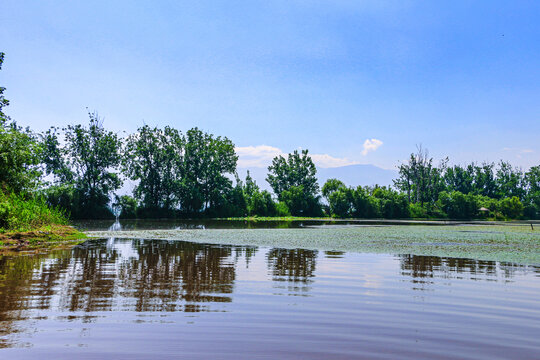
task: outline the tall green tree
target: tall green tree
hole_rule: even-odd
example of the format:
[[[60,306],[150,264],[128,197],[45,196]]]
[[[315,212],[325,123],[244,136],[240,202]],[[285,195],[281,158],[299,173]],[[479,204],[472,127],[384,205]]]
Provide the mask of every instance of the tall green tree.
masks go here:
[[[114,191],[121,187],[122,182],[118,174],[115,170],[120,164],[121,139],[114,133],[103,128],[103,122],[95,112],[89,114],[89,126],[77,125],[69,125],[63,129],[53,129],[44,135],[44,153],[42,158],[46,169],[49,174],[55,175],[57,185],[72,190],[71,208],[69,210],[74,218],[103,218],[113,216],[108,206]],[[57,135],[62,132],[64,136],[64,144],[60,145]]]
[[[0,125],[3,125],[8,119],[7,115],[3,112],[3,108],[9,105],[9,100],[6,99],[3,94],[6,88],[2,86],[0,86]],[[1,71],[2,67],[4,61],[5,53],[1,52],[0,53],[0,69]]]
[[[497,195],[497,184],[494,170],[495,164],[486,162],[480,165],[473,164],[474,172],[474,183],[473,194],[480,195],[495,198]]]
[[[352,191],[352,216],[356,218],[377,218],[381,216],[380,214],[378,200],[376,197],[372,196],[372,190],[368,187],[359,186]]]
[[[451,191],[458,191],[462,193],[467,194],[473,192],[475,183],[474,180],[474,164],[469,164],[468,166],[464,167],[457,165],[452,166],[447,168],[443,175],[443,179],[445,183],[446,190]]]
[[[292,153],[288,154],[287,158],[280,155],[274,158],[271,166],[268,167],[267,181],[280,201],[287,203],[292,215],[314,216],[321,214],[321,208],[319,202],[319,188],[316,176],[316,168],[311,158],[308,154],[308,150],[304,150],[300,153],[296,150]],[[291,205],[295,209],[290,209]]]
[[[322,194],[328,203],[330,214],[334,216],[341,217],[350,217],[352,210],[352,199],[353,195],[351,189],[347,188],[344,183],[337,179],[328,179],[325,183],[322,188]]]
[[[280,155],[274,158],[271,166],[267,167],[269,172],[266,180],[272,188],[278,199],[281,199],[282,192],[288,190],[292,187],[297,187],[302,186],[304,192],[308,195],[315,197],[319,191],[316,175],[316,168],[311,158],[308,154],[308,150],[304,150],[300,153],[296,150],[292,153],[288,154],[287,158]]]
[[[496,175],[496,182],[498,186],[498,191],[497,196],[500,198],[504,198],[508,197],[510,198],[515,196],[520,199],[524,199],[525,193],[523,181],[523,174],[522,170],[518,168],[514,168],[509,162],[501,161],[497,170]]]
[[[443,160],[439,168],[433,164],[433,158],[429,157],[428,151],[419,146],[416,154],[411,154],[408,162],[399,166],[399,178],[394,181],[394,186],[400,190],[406,193],[409,203],[418,203],[422,205],[426,204],[429,208],[437,199],[438,193],[444,189],[444,183],[442,177],[446,167],[447,159]]]
[[[152,128],[146,125],[138,129],[136,133],[131,135],[126,139],[124,156],[122,161],[124,173],[130,179],[138,182],[134,190],[135,199],[140,199],[140,211],[147,212],[149,216],[170,216],[172,212],[178,205],[180,200],[178,196],[181,184],[183,161],[183,156],[185,149],[185,139],[179,131],[168,126],[163,129]]]
[[[243,189],[247,212],[251,216],[272,216],[276,215],[276,205],[273,200],[270,193],[265,190],[261,191],[259,187],[251,176],[248,170]]]
[[[37,138],[29,129],[23,129],[10,119],[4,112],[4,107],[8,106],[9,102],[4,96],[5,87],[0,86],[0,191],[14,192],[18,193],[23,192],[29,192],[36,187],[39,181],[40,173],[39,168],[41,147]],[[0,71],[2,67],[4,58],[4,53],[0,53]]]
[[[227,138],[215,137],[211,134],[205,133],[196,127],[186,132],[182,183],[181,190],[182,208],[186,213],[195,214],[203,210],[210,214],[215,209],[222,207],[227,200],[227,195],[232,189],[232,182],[228,176],[235,174],[238,157],[235,152],[233,143]]]
[[[39,169],[40,159],[40,155],[42,148],[35,135],[31,133],[29,129],[23,129],[14,123],[5,123],[0,125],[0,190],[16,192],[29,192],[37,186],[41,173]]]
[[[530,218],[535,219],[540,218],[540,165],[531,167],[524,175],[524,185],[526,190],[525,209],[525,215]]]

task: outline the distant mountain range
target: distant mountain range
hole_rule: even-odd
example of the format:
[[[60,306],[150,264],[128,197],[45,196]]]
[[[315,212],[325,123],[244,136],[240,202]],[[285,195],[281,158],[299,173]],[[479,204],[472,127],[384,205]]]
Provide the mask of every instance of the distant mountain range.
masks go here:
[[[330,168],[318,168],[317,172],[320,188],[325,183],[327,179],[336,178],[344,182],[347,186],[372,185],[376,184],[389,186],[393,184],[392,180],[397,178],[398,174],[397,170],[388,170],[372,165],[351,165],[347,166]],[[266,168],[238,168],[238,173],[242,181],[245,180],[248,169],[252,177],[260,188],[266,190],[271,190],[270,186],[265,180],[268,172]]]

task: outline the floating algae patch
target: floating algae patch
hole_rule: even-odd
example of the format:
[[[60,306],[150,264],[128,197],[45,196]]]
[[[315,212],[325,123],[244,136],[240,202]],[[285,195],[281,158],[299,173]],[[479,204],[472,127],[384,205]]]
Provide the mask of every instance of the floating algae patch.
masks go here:
[[[394,225],[379,227],[321,227],[274,229],[199,229],[122,231],[95,231],[85,233],[90,237],[102,238],[107,237],[121,238],[173,240],[232,245],[245,245],[287,248],[298,248],[358,252],[427,255],[443,257],[456,257],[530,264],[540,264],[540,231],[526,226],[487,225],[447,226],[428,226],[418,225],[410,226]]]

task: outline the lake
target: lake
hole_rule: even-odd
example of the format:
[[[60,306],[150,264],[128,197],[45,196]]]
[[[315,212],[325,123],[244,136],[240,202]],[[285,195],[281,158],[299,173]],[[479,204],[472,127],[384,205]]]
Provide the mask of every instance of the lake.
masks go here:
[[[105,233],[112,236],[119,229],[118,235],[91,241],[68,250],[58,250],[43,254],[0,257],[0,359],[104,359],[188,358],[193,359],[283,358],[292,359],[348,359],[352,358],[403,359],[540,359],[540,266],[536,264],[391,252],[387,253],[346,247],[340,249],[342,238],[369,237],[375,232],[415,237],[425,231],[404,225],[397,229],[382,227],[327,226],[283,225],[281,229],[270,229],[268,224],[248,229],[240,224],[150,222],[117,224],[94,222],[78,224],[88,230],[112,230]],[[335,248],[320,240],[309,242],[312,238],[331,239],[335,233]],[[462,244],[470,234],[453,231],[451,236],[463,236]],[[283,246],[288,237],[295,246]],[[139,231],[141,236],[128,238]]]

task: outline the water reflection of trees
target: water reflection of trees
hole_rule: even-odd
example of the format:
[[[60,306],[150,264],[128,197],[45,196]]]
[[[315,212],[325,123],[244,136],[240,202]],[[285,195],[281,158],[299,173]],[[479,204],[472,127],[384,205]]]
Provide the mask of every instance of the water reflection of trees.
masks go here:
[[[57,251],[47,255],[0,257],[0,348],[10,346],[8,336],[21,331],[22,323],[17,321],[39,316],[41,310],[53,310],[57,312],[82,312],[82,320],[90,321],[94,316],[91,312],[114,310],[147,311],[211,311],[210,303],[230,302],[235,278],[235,264],[244,259],[246,266],[258,250],[253,247],[219,246],[171,241],[135,241],[128,241],[92,243],[88,246],[80,246],[71,250]]]
[[[341,251],[324,251],[325,257],[328,258],[332,259],[332,258],[336,259],[343,258],[345,254],[345,252]]]
[[[499,278],[508,279],[514,276],[515,272],[521,272],[530,271],[540,273],[540,268],[510,263],[502,263],[494,261],[489,261],[461,258],[453,258],[429,256],[409,255],[399,255],[400,265],[402,270],[402,274],[410,276],[415,279],[422,278],[451,278],[455,277],[468,276],[472,279],[481,280],[493,280]]]
[[[17,332],[16,321],[38,314],[40,310],[53,310],[61,312],[83,312],[82,317],[93,318],[91,312],[113,310],[152,311],[210,311],[209,303],[230,302],[235,280],[235,264],[243,259],[247,265],[258,249],[251,247],[218,246],[172,241],[145,241],[133,240],[114,243],[110,247],[104,242],[77,247],[72,250],[54,252],[48,255],[0,257],[0,337]],[[0,347],[7,344],[0,341]]]
[[[157,241],[150,243],[150,247],[137,245],[137,256],[121,263],[118,272],[118,283],[122,297],[134,300],[135,304],[129,304],[130,309],[133,305],[135,311],[152,311],[203,310],[208,308],[200,306],[186,306],[185,302],[197,304],[212,302],[230,302],[235,278],[235,266],[231,257],[233,248],[178,242]]]
[[[268,266],[274,279],[278,281],[283,280],[291,282],[297,282],[308,283],[313,276],[316,268],[316,259],[319,252],[315,250],[297,249],[282,249],[274,248],[268,251],[267,258]]]

